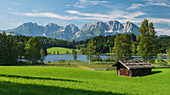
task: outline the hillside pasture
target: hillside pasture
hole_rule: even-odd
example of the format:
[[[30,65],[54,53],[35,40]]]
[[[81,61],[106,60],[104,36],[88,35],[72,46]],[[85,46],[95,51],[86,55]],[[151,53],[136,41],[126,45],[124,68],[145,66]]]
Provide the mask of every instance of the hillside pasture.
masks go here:
[[[60,53],[58,54],[72,54],[72,50],[74,50],[70,48],[56,47],[51,47],[53,48],[48,48],[47,51],[48,54],[53,54],[57,54],[58,51]],[[68,52],[69,53],[67,53],[67,52]],[[55,53],[54,53],[54,52],[55,52]]]
[[[153,70],[151,75],[144,76],[140,77],[133,77],[131,78],[119,76],[116,75],[116,71],[96,71],[79,69],[75,68],[57,67],[45,67],[37,66],[39,67],[33,66],[19,66],[21,67],[14,66],[8,67],[10,66],[1,66],[0,69],[0,94],[3,95],[28,95],[32,94],[33,95],[37,94],[42,95],[114,95],[112,94],[118,95],[122,95],[127,94],[131,95],[135,94],[146,95],[168,95],[170,92],[170,70],[168,69],[157,69]]]

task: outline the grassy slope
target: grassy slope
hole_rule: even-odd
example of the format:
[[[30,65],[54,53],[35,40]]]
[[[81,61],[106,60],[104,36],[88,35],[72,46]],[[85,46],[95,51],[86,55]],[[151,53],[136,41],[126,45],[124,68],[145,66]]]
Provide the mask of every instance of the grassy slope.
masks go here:
[[[72,53],[72,50],[74,49],[60,47],[51,47],[53,48],[49,48],[48,47],[47,52],[53,54],[55,50],[56,55],[57,53],[58,50],[59,52],[59,54],[66,54],[66,51],[69,51],[67,52]]]
[[[168,95],[170,92],[170,70],[168,69],[161,69],[153,70],[155,74],[149,75],[150,76],[136,77],[130,78],[118,76],[116,75],[116,71],[93,71],[78,69],[72,68],[44,67],[12,67],[4,66],[3,68],[1,65],[0,70],[0,95],[5,94],[22,95],[39,94],[50,95],[48,94],[59,95],[101,95],[106,95],[119,94],[117,95],[124,94],[136,94],[149,95],[147,94],[154,95]],[[161,73],[156,73],[156,72],[160,72]]]

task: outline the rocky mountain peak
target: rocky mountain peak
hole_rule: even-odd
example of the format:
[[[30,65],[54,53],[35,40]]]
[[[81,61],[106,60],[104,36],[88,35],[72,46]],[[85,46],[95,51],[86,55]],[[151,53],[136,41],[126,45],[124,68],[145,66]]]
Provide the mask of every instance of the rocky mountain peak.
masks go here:
[[[36,26],[34,27],[38,26],[37,23],[27,22],[28,23],[24,23],[20,26],[28,26],[26,27]]]
[[[74,34],[79,31],[79,28],[73,24],[70,24],[66,26],[65,31],[68,31],[73,33]]]
[[[45,26],[50,27],[56,27],[57,26],[58,28],[58,25],[54,23],[50,22],[52,23],[49,23]]]
[[[16,28],[12,29],[6,30],[6,32],[11,33],[15,33],[23,35],[32,36],[45,36],[50,38],[54,38],[67,40],[71,41],[74,40],[78,41],[83,40],[87,40],[85,39],[90,38],[101,35],[105,36],[108,35],[112,35],[120,33],[134,33],[135,35],[139,35],[138,29],[140,28],[131,22],[129,21],[123,24],[116,20],[111,20],[106,22],[99,21],[92,23],[85,24],[79,29],[76,25],[72,24],[71,24],[64,26],[60,26],[54,23],[49,23],[45,26],[41,26],[35,23],[30,22],[26,23],[23,24]]]

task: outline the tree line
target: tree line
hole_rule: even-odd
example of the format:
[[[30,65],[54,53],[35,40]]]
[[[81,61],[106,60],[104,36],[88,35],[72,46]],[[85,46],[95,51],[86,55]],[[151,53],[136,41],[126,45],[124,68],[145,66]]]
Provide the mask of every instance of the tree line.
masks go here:
[[[14,65],[18,63],[18,61],[22,60],[23,59],[28,60],[28,62],[33,64],[36,63],[43,63],[44,58],[47,54],[47,48],[54,47],[62,47],[71,48],[75,48],[75,45],[71,42],[66,41],[62,40],[55,39],[55,38],[37,37],[32,37],[20,35],[12,36],[14,35],[6,35],[5,31],[1,34],[0,35],[0,65]]]

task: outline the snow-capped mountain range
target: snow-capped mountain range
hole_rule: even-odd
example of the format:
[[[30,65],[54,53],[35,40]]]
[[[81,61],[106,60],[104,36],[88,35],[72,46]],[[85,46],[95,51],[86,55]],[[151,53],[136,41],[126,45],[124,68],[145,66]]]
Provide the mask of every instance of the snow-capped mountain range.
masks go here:
[[[103,36],[112,35],[120,33],[134,33],[135,35],[139,35],[138,28],[139,30],[139,27],[131,22],[129,21],[123,24],[118,21],[115,20],[113,21],[104,22],[100,21],[93,23],[84,24],[80,29],[76,26],[74,24],[70,24],[66,26],[60,26],[56,24],[52,23],[50,23],[45,26],[41,26],[35,23],[29,22],[30,23],[25,23],[16,28],[5,30],[8,33],[14,33],[22,35],[31,36],[45,36],[45,37],[61,39],[70,41],[74,40],[78,41],[82,40],[86,40],[87,38],[91,38],[96,36],[103,35]]]

